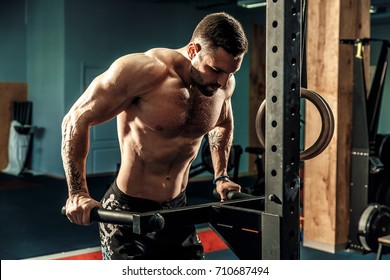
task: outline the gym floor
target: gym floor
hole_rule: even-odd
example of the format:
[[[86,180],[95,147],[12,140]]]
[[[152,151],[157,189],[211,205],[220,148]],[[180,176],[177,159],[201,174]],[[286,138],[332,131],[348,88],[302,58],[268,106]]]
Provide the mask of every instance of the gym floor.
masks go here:
[[[96,223],[89,226],[79,226],[71,224],[59,213],[67,198],[67,188],[64,180],[40,175],[35,176],[27,175],[17,177],[6,174],[0,172],[0,222],[1,226],[0,237],[0,260],[13,260],[31,258],[52,258],[50,256],[78,250],[98,247],[100,243]],[[372,253],[363,255],[355,252],[340,252],[332,254],[308,248],[301,247],[301,259],[312,260],[374,260],[376,256]],[[187,192],[189,204],[197,204],[215,201],[210,191],[211,182],[191,182]],[[114,178],[113,175],[88,177],[91,195],[96,198],[100,198]],[[206,252],[206,259],[213,260],[238,259],[229,249],[222,247]],[[252,183],[253,178],[242,178],[240,182],[243,185]],[[382,256],[386,260],[390,260],[390,254]],[[199,225],[200,231],[204,230],[204,225]]]

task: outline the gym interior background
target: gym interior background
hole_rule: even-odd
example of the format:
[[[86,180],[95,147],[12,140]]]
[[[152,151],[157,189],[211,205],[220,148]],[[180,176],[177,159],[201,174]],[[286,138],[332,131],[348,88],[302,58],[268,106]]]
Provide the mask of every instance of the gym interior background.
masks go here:
[[[0,174],[1,206],[0,219],[2,227],[0,253],[1,259],[21,259],[98,246],[95,228],[80,228],[67,224],[59,214],[60,206],[66,201],[66,189],[63,179],[64,174],[61,159],[61,121],[66,112],[95,76],[102,72],[117,58],[128,53],[139,52],[155,47],[179,48],[187,43],[196,24],[208,13],[222,11],[232,14],[241,21],[249,39],[253,26],[264,25],[266,17],[265,8],[246,9],[237,5],[236,1],[205,1],[163,1],[152,0],[142,1],[120,0],[1,0],[0,5],[0,32],[1,36],[0,53],[0,90],[15,85],[27,89],[27,100],[33,102],[32,121],[34,132],[27,170],[18,176]],[[110,122],[92,129],[91,146],[87,166],[88,175],[98,186],[95,191],[97,197],[112,179],[120,161],[115,122]],[[243,62],[241,70],[236,74],[237,86],[232,102],[235,120],[234,144],[245,148],[250,146],[249,135],[250,79],[250,56],[248,52]],[[390,1],[371,1],[376,13],[371,13],[370,38],[390,39]],[[374,259],[373,254],[363,254],[341,251],[330,253],[302,246],[301,257],[311,259]],[[382,134],[390,134],[390,75],[386,75],[378,131]],[[252,159],[245,151],[241,156],[238,174],[244,178],[254,174],[250,167]],[[207,183],[211,175],[205,172],[197,176],[196,182],[205,179],[198,189],[190,187],[195,196],[200,196],[211,186]],[[376,63],[381,48],[371,45],[371,65]],[[224,254],[215,256],[215,258],[235,258],[228,250],[222,250]],[[1,156],[7,155],[8,147],[1,146]],[[9,126],[0,128],[2,134],[8,135]],[[9,110],[2,110],[0,115],[9,114]],[[1,170],[5,168],[7,162],[2,162]],[[203,201],[201,197],[193,202]],[[55,240],[47,237],[55,235]],[[194,164],[201,162],[200,157]]]

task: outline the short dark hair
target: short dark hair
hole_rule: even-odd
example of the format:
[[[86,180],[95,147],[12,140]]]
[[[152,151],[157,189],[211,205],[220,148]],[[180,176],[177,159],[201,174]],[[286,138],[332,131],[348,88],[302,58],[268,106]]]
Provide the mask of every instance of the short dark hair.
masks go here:
[[[222,47],[226,51],[235,57],[245,53],[248,47],[248,42],[245,34],[242,27],[241,23],[233,17],[226,13],[222,12],[220,13],[216,13],[210,14],[203,18],[197,26],[194,31],[192,36],[192,40],[199,39],[209,47],[214,48]]]

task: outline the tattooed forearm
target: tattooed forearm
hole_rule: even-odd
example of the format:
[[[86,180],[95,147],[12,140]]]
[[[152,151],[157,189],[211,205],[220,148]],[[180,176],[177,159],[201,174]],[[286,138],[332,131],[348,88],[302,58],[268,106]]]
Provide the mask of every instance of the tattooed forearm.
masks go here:
[[[210,132],[208,136],[209,140],[209,144],[211,149],[213,150],[217,150],[219,147],[221,143],[222,139],[222,133],[218,131],[212,131],[214,132]]]
[[[71,160],[69,160],[68,163],[68,170],[66,171],[68,175],[69,181],[69,186],[71,195],[72,194],[76,193],[81,190],[82,186],[81,181],[81,175],[77,168],[77,166],[75,162]]]
[[[64,168],[66,175],[70,194],[74,194],[82,190],[82,180],[83,178],[81,173],[79,170],[79,166],[74,158],[78,154],[75,150],[73,146],[74,136],[73,130],[73,126],[64,126],[62,149],[62,155],[64,164]]]

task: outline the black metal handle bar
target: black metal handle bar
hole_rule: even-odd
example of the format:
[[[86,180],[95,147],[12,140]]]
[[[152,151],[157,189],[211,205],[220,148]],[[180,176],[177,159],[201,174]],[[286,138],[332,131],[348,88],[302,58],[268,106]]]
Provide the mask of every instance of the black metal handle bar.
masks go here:
[[[129,212],[122,211],[118,211],[108,210],[100,208],[95,208],[91,210],[90,218],[92,222],[99,222],[117,224],[122,225],[133,226],[134,219],[138,214]],[[159,231],[163,228],[165,223],[164,218],[159,214],[157,213],[149,218],[149,228],[154,230]],[[64,205],[61,211],[62,215],[66,217],[66,210]]]
[[[255,196],[248,194],[237,191],[229,191],[226,196],[227,200],[234,200],[241,199],[252,198]],[[220,200],[221,199],[220,195],[215,188],[213,191],[213,196],[218,199]]]
[[[134,233],[139,234],[152,231],[160,231],[166,226],[180,226],[191,225],[210,222],[210,212],[213,207],[218,206],[229,205],[241,207],[248,207],[264,209],[264,197],[259,197],[235,191],[232,191],[227,194],[228,201],[223,203],[219,202],[215,202],[164,210],[154,211],[142,213],[109,210],[98,208],[91,209],[91,222],[101,222],[115,224],[126,225],[132,227]],[[66,211],[64,206],[61,211],[63,216],[66,216]],[[214,195],[218,198],[220,198],[218,193],[214,189]]]

